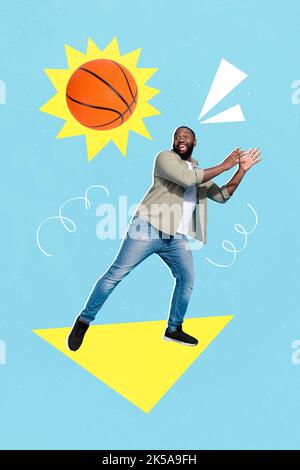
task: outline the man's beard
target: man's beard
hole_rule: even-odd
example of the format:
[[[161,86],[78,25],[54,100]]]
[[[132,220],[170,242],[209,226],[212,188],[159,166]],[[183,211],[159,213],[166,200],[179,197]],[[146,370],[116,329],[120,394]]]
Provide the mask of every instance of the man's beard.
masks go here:
[[[188,145],[187,151],[184,153],[179,153],[173,145],[173,151],[174,151],[182,158],[180,159],[186,160],[191,156],[194,148],[194,146],[192,143],[189,147]]]

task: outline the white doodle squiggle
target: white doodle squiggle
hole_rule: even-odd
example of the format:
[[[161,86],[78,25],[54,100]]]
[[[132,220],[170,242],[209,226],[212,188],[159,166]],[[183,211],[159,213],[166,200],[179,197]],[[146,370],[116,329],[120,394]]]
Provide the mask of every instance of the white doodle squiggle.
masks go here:
[[[51,220],[59,220],[62,224],[65,230],[71,233],[75,232],[77,228],[75,222],[71,219],[67,217],[62,215],[62,210],[65,206],[67,204],[72,201],[79,200],[83,200],[85,204],[85,208],[89,211],[91,204],[88,198],[88,194],[91,189],[98,187],[104,189],[104,190],[109,198],[109,193],[108,189],[104,186],[100,185],[93,185],[88,187],[86,191],[84,196],[79,196],[71,198],[66,201],[60,206],[59,211],[59,215],[55,216],[49,217],[43,220],[39,226],[36,233],[36,238],[37,244],[42,253],[49,257],[53,255],[45,251],[42,247],[40,243],[39,236],[40,230],[44,224]],[[67,222],[70,224],[69,226],[65,223]]]
[[[256,228],[258,224],[258,216],[255,210],[251,204],[247,202],[247,204],[255,215],[255,222],[254,226],[250,231],[246,231],[244,227],[240,224],[236,224],[234,225],[234,229],[240,234],[244,235],[245,239],[244,244],[241,249],[236,249],[235,245],[230,241],[228,240],[223,240],[222,242],[222,246],[225,251],[233,253],[233,258],[231,263],[226,265],[219,264],[207,257],[206,258],[210,263],[218,267],[222,268],[226,268],[231,266],[235,261],[238,253],[242,251],[246,248],[248,241],[248,235],[253,232]],[[228,244],[230,248],[228,248]]]

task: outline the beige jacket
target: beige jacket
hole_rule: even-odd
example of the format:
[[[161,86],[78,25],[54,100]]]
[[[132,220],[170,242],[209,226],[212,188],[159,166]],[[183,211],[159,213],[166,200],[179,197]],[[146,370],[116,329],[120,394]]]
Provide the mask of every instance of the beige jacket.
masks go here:
[[[153,169],[153,183],[143,198],[137,209],[136,215],[139,215],[144,218],[157,229],[167,234],[171,235],[175,234],[180,223],[183,211],[183,200],[184,190],[189,187],[195,185],[197,188],[197,201],[189,227],[188,236],[207,244],[206,224],[207,226],[207,197],[219,203],[225,203],[230,197],[226,185],[219,187],[212,179],[202,184],[204,172],[202,168],[198,168],[198,160],[192,159],[193,170],[190,170],[180,156],[172,150],[161,152],[156,156]]]

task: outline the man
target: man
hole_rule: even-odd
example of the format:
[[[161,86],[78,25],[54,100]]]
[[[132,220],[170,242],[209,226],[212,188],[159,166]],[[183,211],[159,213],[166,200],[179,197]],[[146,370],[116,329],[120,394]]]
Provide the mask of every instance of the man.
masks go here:
[[[192,152],[197,143],[194,131],[185,126],[181,126],[174,131],[172,150],[160,152],[155,159],[153,175],[153,183],[140,204],[129,226],[117,256],[111,266],[95,285],[85,307],[77,318],[68,338],[68,347],[74,351],[80,347],[90,322],[94,320],[97,313],[115,287],[131,270],[148,257],[155,253],[168,265],[176,281],[172,297],[167,325],[163,339],[194,347],[199,341],[182,330],[182,325],[193,287],[194,275],[192,254],[189,245],[188,236],[206,242],[206,203],[207,197],[219,203],[225,203],[231,196],[248,170],[259,161],[260,152],[256,147],[245,152],[238,147],[226,157],[219,165],[205,169],[198,168],[198,162],[192,158]],[[238,165],[238,169],[228,183],[219,188],[212,178]]]

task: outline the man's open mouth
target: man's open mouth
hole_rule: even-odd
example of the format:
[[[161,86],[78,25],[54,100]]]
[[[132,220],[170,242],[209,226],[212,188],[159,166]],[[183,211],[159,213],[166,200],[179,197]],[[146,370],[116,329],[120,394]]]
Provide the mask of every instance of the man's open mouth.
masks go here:
[[[183,150],[187,150],[187,146],[184,144],[180,144],[178,147],[178,149]]]

